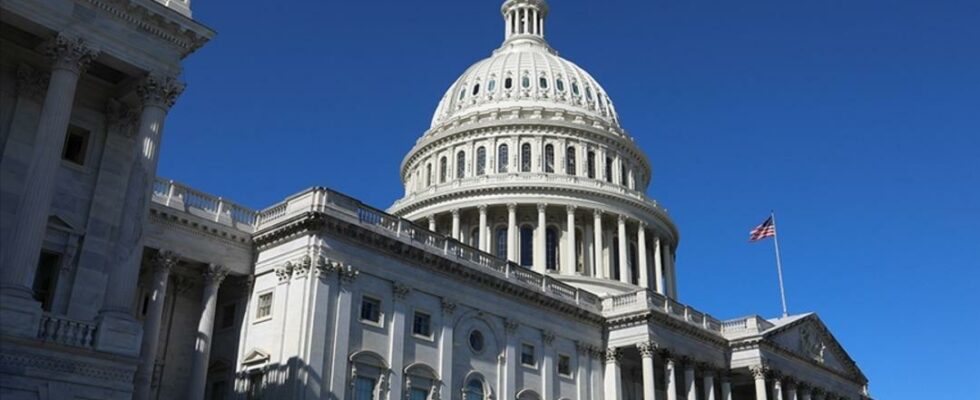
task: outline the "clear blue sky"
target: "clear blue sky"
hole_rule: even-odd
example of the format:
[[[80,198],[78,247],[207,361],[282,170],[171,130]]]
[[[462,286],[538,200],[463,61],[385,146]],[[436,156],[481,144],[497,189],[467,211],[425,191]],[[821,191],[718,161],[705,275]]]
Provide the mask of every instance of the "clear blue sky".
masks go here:
[[[747,232],[776,209],[791,312],[816,311],[863,369],[876,399],[980,399],[980,92],[980,1],[699,1],[553,0],[547,39],[561,54],[591,72],[608,90],[628,130],[655,165],[650,194],[668,207],[683,236],[678,257],[680,299],[723,319],[755,312],[771,318],[780,312],[771,242],[747,244]],[[217,38],[187,60],[184,75],[189,86],[168,118],[159,174],[259,209],[312,185],[329,186],[384,209],[403,192],[396,172],[404,155],[426,128],[442,93],[468,65],[487,56],[502,41],[501,0],[251,1],[199,1],[194,2],[195,17],[218,32]]]

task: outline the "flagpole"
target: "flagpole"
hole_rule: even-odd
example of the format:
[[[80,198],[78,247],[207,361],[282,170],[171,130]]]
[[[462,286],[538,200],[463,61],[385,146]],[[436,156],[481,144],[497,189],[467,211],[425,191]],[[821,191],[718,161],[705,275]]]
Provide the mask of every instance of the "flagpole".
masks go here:
[[[782,314],[784,318],[788,316],[788,312],[784,287],[780,253],[778,239],[778,230],[776,226],[776,222],[774,210],[771,210],[771,217],[773,226],[774,236],[773,234],[778,277],[782,306]]]

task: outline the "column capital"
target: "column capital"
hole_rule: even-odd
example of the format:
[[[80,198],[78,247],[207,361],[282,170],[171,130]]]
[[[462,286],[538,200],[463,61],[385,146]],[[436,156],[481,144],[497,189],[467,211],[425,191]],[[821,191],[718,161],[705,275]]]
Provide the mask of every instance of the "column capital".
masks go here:
[[[404,300],[408,295],[411,291],[411,289],[408,285],[397,283],[392,284],[392,294],[395,300]]]
[[[607,348],[604,354],[606,363],[618,363],[622,357],[622,353],[619,349],[614,347],[609,347],[611,348]]]
[[[626,222],[626,216],[622,214],[618,214],[617,217],[617,219],[618,223],[623,224]]]
[[[161,108],[168,111],[176,101],[177,97],[183,92],[185,85],[179,82],[175,77],[157,74],[150,74],[145,77],[137,84],[136,91],[140,102],[141,108],[152,106]]]
[[[577,206],[575,205],[566,205],[566,211],[570,214],[572,214],[576,212]]]
[[[451,210],[451,214],[454,218],[458,218],[460,214],[460,210],[457,208],[455,208]]]
[[[435,214],[433,214],[428,216],[427,215],[427,220],[431,223],[435,223],[436,218]]]
[[[511,212],[516,211],[517,205],[517,203],[509,203],[506,205],[509,212],[510,210]]]
[[[99,51],[89,46],[83,39],[59,33],[57,36],[47,41],[41,47],[41,52],[51,60],[53,70],[58,69],[67,70],[77,74],[84,73],[90,65],[93,60],[99,56]]]
[[[548,206],[548,204],[546,203],[539,203],[538,202],[537,207],[538,212],[545,212]]]
[[[641,354],[641,357],[645,358],[649,358],[653,357],[658,350],[659,346],[656,342],[650,341],[642,342],[636,345]]]
[[[767,365],[763,363],[764,364],[759,364],[748,367],[751,373],[755,379],[763,379],[770,373],[770,369]]]
[[[210,262],[203,273],[204,283],[208,286],[219,286],[222,282],[227,276],[229,271],[225,267]]]
[[[542,337],[542,341],[545,346],[549,346],[553,343],[556,336],[556,335],[553,331],[547,330],[542,330],[541,333]]]
[[[347,284],[352,283],[356,279],[359,274],[359,272],[350,265],[346,264],[341,264],[338,268],[338,272],[340,279],[341,284]]]
[[[444,314],[453,314],[457,306],[457,303],[451,299],[443,297],[440,301],[442,310]]]
[[[604,211],[600,209],[593,209],[593,213],[595,218],[601,218],[603,215]]]
[[[637,221],[640,230],[641,230],[645,229],[648,225],[647,222],[641,219]]]
[[[151,260],[151,265],[154,270],[159,271],[163,271],[169,274],[174,266],[176,266],[179,261],[180,257],[177,253],[167,250],[159,250],[153,257]]]
[[[485,214],[487,212],[488,206],[485,204],[480,204],[478,207],[478,209],[481,214]]]

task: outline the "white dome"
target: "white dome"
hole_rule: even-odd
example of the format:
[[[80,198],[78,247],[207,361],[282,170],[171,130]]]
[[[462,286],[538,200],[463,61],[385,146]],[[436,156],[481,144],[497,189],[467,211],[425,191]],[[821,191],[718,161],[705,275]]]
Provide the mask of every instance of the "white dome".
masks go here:
[[[435,127],[458,117],[476,112],[509,107],[538,107],[582,113],[618,126],[618,118],[612,103],[605,91],[591,75],[575,64],[561,57],[543,41],[543,37],[522,35],[510,38],[489,57],[474,64],[463,73],[444,95],[433,117],[431,127]]]

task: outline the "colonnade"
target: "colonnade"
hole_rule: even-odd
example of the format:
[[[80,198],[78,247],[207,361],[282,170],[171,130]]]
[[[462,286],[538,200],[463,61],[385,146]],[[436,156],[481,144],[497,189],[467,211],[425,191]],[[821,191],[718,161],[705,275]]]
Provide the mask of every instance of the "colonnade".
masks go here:
[[[149,290],[150,298],[144,323],[140,361],[135,378],[134,399],[139,400],[149,399],[151,394],[151,382],[157,356],[157,350],[169,278],[179,259],[178,255],[170,251],[162,250],[157,253],[151,262],[150,268],[153,273]],[[228,270],[220,265],[207,264],[202,272],[202,299],[199,319],[195,336],[195,346],[192,358],[190,377],[186,385],[186,400],[199,400],[204,398],[206,384],[218,293],[221,284],[228,275]]]
[[[849,398],[805,381],[783,373],[763,363],[749,367],[754,383],[756,400],[848,400]]]
[[[501,205],[480,205],[475,207],[452,209],[448,212],[428,215],[426,219],[428,228],[433,231],[442,232],[461,242],[526,266],[540,273],[590,276],[602,279],[612,279],[650,289],[672,298],[677,298],[674,245],[667,236],[650,227],[647,222],[625,215],[594,208],[542,203],[509,203]],[[526,227],[534,230],[530,249],[524,248],[528,241],[519,237]],[[531,251],[532,257],[521,256],[527,250]],[[549,236],[548,229],[553,229],[553,237]],[[528,257],[534,261],[527,264]]]

